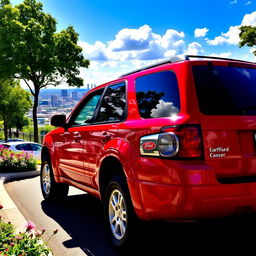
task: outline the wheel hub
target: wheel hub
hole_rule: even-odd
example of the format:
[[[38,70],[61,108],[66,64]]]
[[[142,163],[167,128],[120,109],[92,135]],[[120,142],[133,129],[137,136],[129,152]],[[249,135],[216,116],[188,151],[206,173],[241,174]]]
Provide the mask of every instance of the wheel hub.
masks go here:
[[[127,209],[126,204],[124,198],[122,194],[119,190],[116,189],[112,191],[109,202],[109,221],[111,229],[112,232],[116,239],[121,240],[124,236],[126,234],[127,224]]]
[[[50,170],[50,168],[48,164],[45,164],[42,170],[42,182],[44,193],[48,195],[50,193],[51,185]]]

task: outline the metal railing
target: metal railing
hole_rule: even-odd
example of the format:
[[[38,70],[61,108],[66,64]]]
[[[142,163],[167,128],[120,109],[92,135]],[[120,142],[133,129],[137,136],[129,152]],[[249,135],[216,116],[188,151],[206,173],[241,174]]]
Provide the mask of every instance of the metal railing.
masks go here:
[[[34,134],[32,133],[26,133],[20,132],[19,135],[19,137],[15,137],[21,139],[28,141],[34,142],[35,141],[34,138]],[[44,135],[40,135],[39,133],[38,139],[39,139],[38,143],[42,144],[43,142]]]
[[[8,134],[8,139],[22,139],[26,141],[34,142],[35,141],[34,136],[34,134],[33,133],[29,133],[19,132],[18,134],[16,133]],[[40,134],[39,133],[38,139],[39,139],[38,143],[42,144],[43,142],[44,135]],[[4,135],[2,133],[1,136],[3,140]]]

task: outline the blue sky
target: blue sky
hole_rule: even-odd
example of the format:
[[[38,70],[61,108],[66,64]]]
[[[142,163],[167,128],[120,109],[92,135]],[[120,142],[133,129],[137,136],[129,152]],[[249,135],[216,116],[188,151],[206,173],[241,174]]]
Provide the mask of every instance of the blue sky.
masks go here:
[[[110,0],[106,1],[92,0],[40,0],[44,5],[44,10],[57,19],[59,31],[72,24],[79,35],[79,44],[83,47],[85,56],[91,60],[91,67],[87,70],[81,70],[81,74],[86,83],[94,83],[99,84],[113,79],[126,72],[151,63],[174,56],[181,56],[185,54],[212,55],[256,61],[250,48],[238,48],[238,41],[239,25],[251,25],[256,26],[256,0],[192,0],[182,0],[178,1],[162,0],[154,1],[150,0],[144,1],[133,0],[125,1]],[[19,4],[22,0],[12,0],[12,4]]]

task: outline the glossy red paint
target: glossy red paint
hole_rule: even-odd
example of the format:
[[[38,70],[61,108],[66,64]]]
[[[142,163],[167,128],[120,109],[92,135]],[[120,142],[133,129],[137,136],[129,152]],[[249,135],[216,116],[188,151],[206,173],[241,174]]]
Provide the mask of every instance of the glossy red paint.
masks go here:
[[[195,219],[228,216],[241,207],[246,207],[256,211],[256,179],[249,179],[256,177],[256,152],[255,145],[256,123],[256,116],[222,116],[206,115],[200,112],[192,71],[192,65],[208,65],[208,61],[184,61],[176,63],[163,65],[132,74],[122,78],[95,88],[84,97],[81,102],[85,101],[90,94],[98,89],[122,82],[126,82],[127,102],[126,118],[120,122],[100,123],[56,129],[45,136],[44,145],[49,152],[52,160],[55,178],[57,182],[65,182],[80,188],[96,196],[101,198],[100,178],[102,174],[101,165],[107,157],[112,157],[119,161],[125,174],[135,212],[141,219],[148,220],[159,219],[166,220]],[[178,114],[170,117],[145,119],[140,117],[136,97],[136,77],[171,69],[176,74],[179,86],[180,110]],[[140,137],[172,130],[179,126],[194,127],[195,124],[198,129],[185,130],[186,136],[182,132],[178,135],[185,140],[183,144],[190,141],[190,147],[184,149],[183,159],[176,157],[168,159],[158,157],[140,156]],[[245,65],[239,62],[221,61],[210,61],[218,66],[237,65]],[[152,150],[158,146],[153,142],[147,142],[142,145],[143,149]],[[77,110],[74,110],[67,120],[68,123]],[[193,154],[188,153],[191,148],[197,148]],[[243,182],[244,177],[248,178],[247,182]],[[256,65],[249,65],[255,69]],[[231,180],[236,177],[236,181]],[[190,158],[186,159],[189,154]]]

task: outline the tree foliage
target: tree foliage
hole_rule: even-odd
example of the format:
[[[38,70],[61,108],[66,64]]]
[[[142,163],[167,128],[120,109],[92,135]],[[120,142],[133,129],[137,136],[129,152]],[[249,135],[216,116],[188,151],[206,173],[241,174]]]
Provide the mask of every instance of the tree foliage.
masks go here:
[[[18,81],[10,80],[5,80],[1,79],[0,82],[0,118],[3,122],[4,127],[5,141],[8,137],[8,129],[12,127],[13,125],[19,128],[23,125],[20,123],[25,123],[26,118],[24,116],[28,111],[32,105],[30,97],[30,93],[22,89]]]
[[[74,86],[79,87],[83,85],[83,80],[79,76],[80,72],[80,68],[87,68],[89,65],[89,61],[85,59],[82,53],[82,49],[78,44],[78,35],[71,25],[67,29],[57,32],[56,28],[57,22],[51,15],[44,12],[42,3],[32,0],[24,0],[24,2],[16,6],[12,6],[9,0],[0,0],[0,77],[15,78],[24,80],[34,97],[33,115],[34,131],[36,140],[38,140],[37,113],[38,99],[39,93],[41,89],[49,85],[57,86],[65,81],[70,86]]]
[[[239,43],[240,47],[241,47],[245,46],[252,47],[256,46],[256,27],[252,26],[241,26],[240,29],[239,38],[240,36],[240,41]],[[253,51],[254,55],[256,55],[256,51]]]
[[[156,108],[156,106],[164,95],[164,93],[162,92],[158,93],[155,91],[147,91],[146,93],[142,91],[140,91],[139,93],[138,91],[137,98],[139,107],[141,115],[145,118],[147,118],[151,117],[151,113],[152,109]]]

